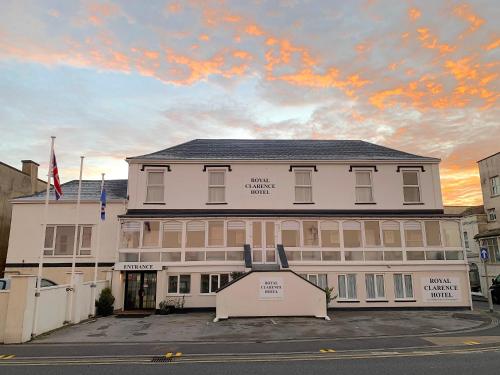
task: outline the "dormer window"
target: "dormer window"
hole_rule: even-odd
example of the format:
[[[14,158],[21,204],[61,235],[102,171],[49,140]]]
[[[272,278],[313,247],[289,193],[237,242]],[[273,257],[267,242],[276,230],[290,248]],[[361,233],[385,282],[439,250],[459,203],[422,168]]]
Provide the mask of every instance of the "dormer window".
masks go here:
[[[221,170],[210,170],[208,173],[208,203],[225,203],[225,171]]]
[[[146,203],[164,203],[164,170],[147,170],[147,186],[146,199]]]

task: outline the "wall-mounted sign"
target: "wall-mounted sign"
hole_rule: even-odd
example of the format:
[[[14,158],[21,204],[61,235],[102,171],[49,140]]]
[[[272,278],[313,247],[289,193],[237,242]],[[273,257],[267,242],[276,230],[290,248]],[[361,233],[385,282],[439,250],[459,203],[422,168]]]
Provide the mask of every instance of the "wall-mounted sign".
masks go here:
[[[162,266],[161,263],[153,263],[133,262],[129,262],[125,263],[123,262],[121,263],[116,263],[114,267],[114,270],[126,271],[147,271],[162,270]]]
[[[267,195],[271,194],[272,189],[276,189],[276,185],[270,181],[270,179],[266,177],[252,177],[248,183],[243,186],[249,191],[251,195]]]
[[[461,301],[461,296],[460,283],[459,278],[454,277],[440,276],[432,276],[428,277],[422,277],[423,296],[423,300],[427,302],[444,302],[448,301],[452,302]]]
[[[284,286],[283,279],[279,277],[265,277],[261,278],[260,277],[259,292],[260,299],[282,299],[284,296]]]

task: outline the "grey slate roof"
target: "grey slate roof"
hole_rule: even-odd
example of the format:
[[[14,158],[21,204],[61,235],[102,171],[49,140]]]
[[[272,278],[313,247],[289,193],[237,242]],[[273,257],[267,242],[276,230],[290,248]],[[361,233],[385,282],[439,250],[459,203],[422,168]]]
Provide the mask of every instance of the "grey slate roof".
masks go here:
[[[105,180],[104,188],[105,186],[108,201],[113,200],[121,200],[127,198],[127,179],[120,179],[118,180]],[[81,201],[94,201],[100,199],[100,194],[101,180],[82,180]],[[59,201],[73,201],[77,200],[79,180],[72,180],[61,185],[63,191],[63,195]],[[20,197],[12,200],[15,202],[24,201],[44,201],[45,199],[46,192],[44,191],[33,195]],[[56,199],[52,188],[50,189],[49,198],[52,202]]]
[[[159,151],[149,154],[127,158],[127,160],[139,159],[144,160],[312,160],[385,160],[438,162],[439,159],[416,155],[359,140],[255,140],[233,139],[196,139],[191,141]]]

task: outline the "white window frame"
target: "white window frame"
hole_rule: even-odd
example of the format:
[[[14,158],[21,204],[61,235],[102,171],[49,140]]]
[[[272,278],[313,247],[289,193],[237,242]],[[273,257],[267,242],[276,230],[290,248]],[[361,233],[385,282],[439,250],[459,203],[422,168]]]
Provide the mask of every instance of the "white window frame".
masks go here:
[[[92,245],[93,237],[93,226],[91,225],[79,225],[79,236],[78,251],[78,255],[83,256],[91,256]],[[83,229],[85,228],[90,228],[90,246],[88,247],[83,247]],[[89,251],[89,254],[81,254],[81,250],[88,251]]]
[[[207,172],[208,181],[207,182],[208,187],[207,194],[207,202],[210,204],[221,204],[226,203],[226,170],[224,169],[208,169]],[[210,192],[211,188],[223,188],[224,194],[224,199],[221,201],[211,201],[210,198]],[[222,173],[223,175],[223,184],[221,185],[211,185],[210,182],[210,174],[212,173]]]
[[[375,203],[373,187],[373,174],[371,170],[365,170],[362,169],[358,170],[354,170],[355,174],[355,202],[358,203]],[[371,200],[367,201],[358,200],[358,196],[357,191],[358,188],[370,188],[370,190]],[[368,185],[358,185],[357,182],[357,173],[367,173],[369,174],[370,184]]]
[[[498,175],[490,178],[490,187],[491,197],[494,197],[500,195],[500,176]]]
[[[145,169],[146,175],[146,179],[145,183],[146,187],[145,192],[145,198],[144,202],[148,204],[164,204],[165,202],[165,177],[166,173],[164,168],[147,168]],[[163,189],[163,200],[159,201],[148,200],[148,193],[149,187],[159,187],[160,185]],[[161,186],[160,184],[154,184],[150,185],[149,182],[149,173],[162,173],[163,177]]]
[[[167,295],[172,295],[170,296],[178,295],[182,295],[186,296],[191,295],[192,291],[192,275],[183,273],[182,274],[172,275],[167,275]],[[189,276],[189,292],[185,293],[181,293],[180,290],[180,277],[183,276]],[[177,279],[177,291],[175,292],[170,292],[169,289],[169,283],[170,277],[176,277]]]
[[[337,278],[338,286],[338,300],[341,301],[358,301],[358,300],[357,293],[358,295],[357,286],[357,277],[355,273],[349,273],[351,274],[344,273],[342,274],[338,274]],[[355,283],[354,287],[354,291],[355,295],[350,297],[349,293],[349,289],[348,280],[351,279],[347,276],[354,276],[354,283]],[[340,297],[341,293],[340,286],[340,278],[344,276],[345,282],[345,297],[344,298]]]
[[[366,273],[365,276],[366,299],[366,300],[371,301],[385,301],[387,300],[385,294],[386,290],[385,279],[384,274],[380,273]],[[369,298],[368,295],[367,280],[367,276],[373,276],[374,285],[375,297],[373,298]],[[383,294],[379,293],[381,292],[378,288],[377,277],[382,277],[383,283]]]
[[[394,289],[394,296],[396,301],[414,301],[415,299],[415,295],[413,275],[410,273],[394,273],[393,275]],[[402,284],[404,297],[397,297],[396,294],[396,284],[395,286],[396,281],[395,276],[397,275],[401,275],[402,279]],[[412,294],[413,295],[409,296],[406,294],[406,276],[410,276],[411,284]]]
[[[217,286],[216,290],[220,288],[221,286],[221,275],[228,275],[228,282],[232,281],[231,280],[231,275],[230,273],[226,273],[222,272],[224,273],[201,273],[200,276],[200,294],[203,295],[215,295],[216,293],[211,291],[213,283],[212,282],[212,276],[217,276]],[[202,292],[201,289],[201,276],[203,275],[208,275],[209,277],[209,287],[208,292]]]
[[[294,169],[294,202],[297,203],[313,203],[313,197],[312,178],[312,170],[310,169]],[[310,198],[312,198],[308,201],[301,201],[297,200],[297,191],[296,193],[297,188],[309,188],[310,190]],[[299,185],[296,183],[297,179],[296,177],[297,173],[305,173],[303,172],[309,173],[310,184],[308,185]]]
[[[76,233],[78,239],[77,248],[77,252],[76,256],[81,257],[88,257],[92,255],[92,245],[94,233],[93,229],[93,225],[89,224],[79,224],[78,229],[79,233]],[[44,252],[44,256],[51,257],[69,257],[73,255],[67,255],[55,254],[55,246],[58,227],[73,227],[73,231],[75,226],[74,224],[48,224],[45,228],[43,250]],[[83,227],[87,227],[91,229],[91,240],[90,247],[82,247],[83,238],[82,233],[83,231]],[[53,233],[52,243],[50,247],[45,247],[45,241],[46,231],[48,227],[54,228]],[[90,254],[81,254],[81,250],[90,250]],[[73,243],[72,245],[71,245],[73,250]],[[51,252],[51,254],[48,253]]]
[[[493,222],[497,220],[496,209],[494,208],[489,208],[491,209],[487,209],[488,219],[489,222]]]
[[[401,169],[401,173],[403,192],[403,203],[408,204],[417,204],[422,203],[422,193],[421,184],[420,171],[415,169]],[[405,199],[404,192],[404,188],[407,187],[416,187],[418,188],[419,200],[417,201],[406,201]],[[406,172],[412,172],[416,173],[417,177],[417,185],[405,185],[404,180],[404,173],[408,173]]]
[[[323,289],[319,284],[320,275],[324,275],[325,277],[326,283],[325,288],[328,287],[328,274],[326,273],[309,273],[305,274],[302,274],[303,277],[310,282]],[[316,278],[316,282],[312,281],[311,278],[312,278],[314,277]]]

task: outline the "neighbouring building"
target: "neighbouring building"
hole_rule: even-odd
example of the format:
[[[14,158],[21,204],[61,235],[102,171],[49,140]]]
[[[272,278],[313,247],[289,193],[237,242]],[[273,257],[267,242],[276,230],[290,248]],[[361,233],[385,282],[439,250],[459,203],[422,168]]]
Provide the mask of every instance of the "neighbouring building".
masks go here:
[[[485,283],[481,284],[480,275],[480,271],[481,263],[479,255],[480,247],[478,241],[474,240],[475,236],[487,230],[487,218],[484,212],[484,205],[478,206],[445,206],[444,209],[445,214],[452,214],[460,216],[461,223],[463,232],[464,246],[466,250],[466,255],[469,266],[469,276],[471,291],[480,292],[484,295],[486,295],[486,287]]]
[[[128,180],[105,181],[108,194],[107,218],[99,229],[99,181],[84,181],[78,236],[77,265],[88,281],[99,250],[99,271],[113,271],[112,286],[116,309],[139,309],[158,308],[161,301],[182,304],[188,308],[215,307],[222,317],[241,315],[251,311],[253,315],[290,313],[307,296],[307,303],[324,303],[323,288],[334,288],[335,298],[329,307],[471,307],[468,268],[459,215],[444,214],[440,184],[439,159],[415,155],[361,141],[338,140],[195,140],[146,155],[126,158],[129,168]],[[70,267],[75,228],[74,221],[77,180],[63,185],[64,196],[58,203],[51,200],[47,233],[42,233],[41,216],[44,194],[15,199],[7,268],[10,273],[35,272],[41,245],[45,256],[44,276],[61,283]],[[285,311],[279,300],[288,300]]]
[[[3,275],[9,240],[12,207],[9,201],[13,198],[25,195],[30,195],[46,189],[46,183],[38,178],[38,164],[31,160],[22,160],[22,170],[19,170],[7,164],[0,162],[0,277],[3,277]]]
[[[489,253],[488,268],[488,275],[485,275],[483,267],[480,267],[480,274],[483,293],[486,295],[486,277],[490,277],[490,286],[491,284],[491,279],[500,274],[500,251],[499,247],[500,239],[500,218],[498,217],[500,212],[500,151],[479,161],[478,162],[483,200],[485,213],[487,222],[485,230],[474,236],[474,238],[482,247],[486,247]]]

